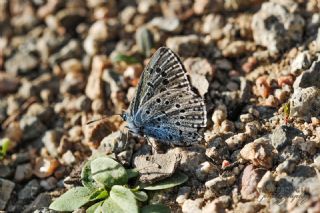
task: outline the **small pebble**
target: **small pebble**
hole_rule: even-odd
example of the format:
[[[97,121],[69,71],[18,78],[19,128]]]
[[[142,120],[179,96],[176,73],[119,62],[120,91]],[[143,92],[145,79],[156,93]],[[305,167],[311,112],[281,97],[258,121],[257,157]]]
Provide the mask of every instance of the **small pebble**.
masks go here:
[[[270,140],[263,138],[259,138],[254,141],[245,145],[241,150],[240,153],[243,159],[251,161],[252,164],[256,166],[260,166],[268,169],[272,167],[273,166],[273,162],[277,154],[276,149],[275,151],[273,147],[270,143]]]
[[[33,174],[32,171],[33,173],[32,167],[30,163],[25,163],[27,164],[22,164],[17,166],[15,173],[14,178],[15,181],[19,182],[31,179],[31,178]]]
[[[201,208],[203,201],[203,199],[201,198],[199,198],[195,200],[188,199],[183,202],[182,208],[182,212],[185,213],[201,213]]]
[[[184,203],[188,198],[189,195],[191,191],[191,187],[185,186],[181,187],[180,186],[176,200],[176,202],[180,205]]]
[[[39,157],[41,158],[37,158],[36,161],[35,166],[33,172],[37,177],[42,178],[48,177],[52,175],[58,167],[59,163],[55,158],[45,158]]]

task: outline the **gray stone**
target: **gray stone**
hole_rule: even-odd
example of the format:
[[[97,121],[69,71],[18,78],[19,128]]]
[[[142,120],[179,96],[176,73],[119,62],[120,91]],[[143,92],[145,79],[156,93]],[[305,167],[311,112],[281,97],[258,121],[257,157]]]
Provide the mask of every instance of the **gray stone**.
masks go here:
[[[252,142],[247,144],[241,149],[240,154],[243,159],[248,160],[254,165],[257,166],[267,168],[267,169],[272,168],[275,159],[277,155],[277,153],[273,146],[269,143],[272,143],[267,139],[262,137],[257,139]]]
[[[205,186],[210,189],[213,193],[218,194],[220,194],[220,191],[231,186],[235,183],[236,179],[236,177],[235,176],[231,176],[227,177],[220,176],[205,182]]]
[[[161,30],[168,32],[177,33],[180,31],[182,27],[181,23],[179,19],[174,17],[154,17],[149,23],[149,25],[159,28]]]
[[[319,89],[320,89],[320,58],[319,56],[318,60],[313,62],[311,68],[303,72],[300,76],[298,76],[293,85],[294,89],[300,88],[315,87]]]
[[[42,134],[46,129],[46,128],[42,122],[37,117],[33,116],[24,116],[20,121],[20,127],[23,132],[23,139],[28,140],[34,139],[42,135]]]
[[[250,99],[252,95],[252,82],[247,79],[243,77],[240,77],[240,94],[239,94],[241,102],[245,103],[249,102]]]
[[[52,119],[54,116],[54,112],[52,108],[38,103],[34,103],[28,108],[27,115],[30,116],[34,116],[38,117],[43,124],[47,124],[48,126],[52,125],[51,123]]]
[[[201,208],[203,201],[203,199],[201,198],[197,198],[199,199],[193,200],[189,199],[184,202],[182,206],[182,212],[185,213],[201,213]]]
[[[22,51],[18,51],[15,55],[7,60],[5,64],[5,68],[7,72],[12,74],[15,75],[23,74],[27,74],[36,69],[39,63],[39,61],[36,57],[31,54],[27,52]]]
[[[29,205],[27,207],[23,212],[24,213],[29,213],[33,212],[42,213],[54,213],[54,211],[49,209],[45,210],[45,207],[49,207],[52,201],[52,199],[49,193],[40,193],[33,202]]]
[[[203,181],[208,180],[206,179],[211,179],[218,176],[219,175],[219,171],[218,167],[208,161],[204,161],[206,162],[201,163],[198,168],[195,172],[195,174],[198,179],[198,180]]]
[[[291,67],[291,73],[294,74],[298,74],[299,72],[309,68],[312,62],[311,60],[311,56],[309,52],[310,51],[304,51],[300,53],[299,53],[293,61],[292,60]]]
[[[36,213],[56,213],[56,211],[52,210],[47,207],[43,207],[39,208],[35,210],[32,209],[34,208],[31,208],[31,212]],[[28,210],[27,208],[26,212]]]
[[[275,181],[273,176],[271,172],[269,171],[267,171],[263,176],[257,185],[257,189],[259,193],[264,193],[268,194],[272,193],[276,190]]]
[[[89,112],[91,108],[91,103],[92,103],[90,99],[86,96],[84,95],[82,95],[78,97],[75,101],[75,108],[80,111]]]
[[[120,15],[120,19],[123,24],[125,24],[125,25],[130,23],[134,17],[136,15],[137,11],[136,7],[132,6],[126,6],[122,11],[121,9]]]
[[[300,87],[295,89],[293,94],[290,100],[290,116],[294,117],[298,117],[306,121],[310,121],[311,117],[318,116],[320,113],[320,87],[318,88],[314,87],[300,88]]]
[[[291,160],[295,162],[298,162],[303,156],[302,157],[301,152],[297,146],[286,146],[280,153],[279,151],[279,155],[277,160],[279,163],[283,162],[287,160]]]
[[[53,189],[57,186],[57,182],[58,182],[56,178],[54,177],[50,177],[48,178],[40,181],[40,186],[46,190],[47,191],[49,191]]]
[[[58,155],[58,150],[60,140],[62,136],[62,133],[56,130],[47,130],[41,140],[49,154],[53,157],[57,157]]]
[[[295,170],[296,166],[296,161],[291,159],[287,160],[286,160],[278,165],[276,169],[277,172],[280,173],[285,173],[290,174]]]
[[[119,131],[116,131],[103,138],[97,151],[100,152],[108,154],[114,153],[117,154],[125,150],[127,145],[129,145],[125,142],[128,141],[127,135]]]
[[[299,136],[304,137],[304,136],[303,132],[296,128],[284,125],[281,126],[275,129],[270,137],[271,141],[271,143],[277,150],[281,150],[282,149],[286,146],[289,145],[294,137]]]
[[[253,36],[256,43],[261,45],[267,47],[269,51],[273,52],[277,52],[281,50],[285,49],[293,45],[297,42],[301,41],[303,34],[303,30],[305,22],[303,18],[300,15],[293,12],[283,4],[275,2],[267,2],[262,4],[261,9],[253,16],[252,23]]]
[[[169,150],[169,152],[173,152],[177,155],[180,155],[181,157],[179,169],[181,169],[183,172],[188,173],[195,171],[201,163],[206,161],[205,150],[203,147],[197,146],[191,146],[193,147],[189,147],[181,148],[183,147],[178,147],[174,149]]]
[[[65,60],[72,58],[79,58],[81,57],[83,52],[81,46],[80,42],[74,39],[72,39],[56,53],[51,55],[49,58],[49,63],[53,65],[57,63],[60,63]]]
[[[30,155],[30,153],[28,152],[20,152],[22,153],[13,154],[12,156],[12,160],[13,160],[15,164],[21,164],[29,162],[31,158]]]
[[[283,176],[277,180],[277,185],[276,190],[273,195],[278,199],[290,199],[290,197],[295,196],[299,199],[303,199],[306,201],[310,199],[318,197],[320,194],[320,189],[319,178],[316,173],[316,171],[312,167],[305,165],[298,165],[293,173],[289,175]],[[308,193],[311,197],[306,196]]]
[[[18,165],[15,172],[15,176],[14,177],[15,181],[19,181],[17,182],[28,180],[32,177],[32,173],[33,173],[32,167],[30,163],[25,164],[19,165]]]
[[[62,159],[65,164],[70,166],[76,162],[76,159],[72,152],[69,150],[62,155]]]
[[[202,32],[206,34],[212,34],[210,35],[214,38],[218,37],[222,35],[222,28],[224,27],[225,23],[223,16],[216,14],[209,14],[206,16],[204,16],[202,28]]]
[[[39,180],[34,179],[30,181],[18,192],[18,198],[21,200],[30,200],[36,197],[39,192],[41,187],[38,181]]]
[[[202,213],[219,213],[225,209],[229,209],[230,208],[231,200],[231,196],[224,195],[217,198],[212,201],[207,202],[205,206],[201,209],[202,211]]]
[[[180,56],[182,57],[195,56],[198,52],[200,41],[199,37],[196,35],[187,35],[185,36],[177,36],[171,37],[166,40],[166,46],[168,47]]]
[[[206,156],[213,160],[215,163],[220,164],[221,164],[223,160],[228,159],[229,159],[230,155],[227,143],[220,137],[218,137],[213,140],[209,142],[208,143],[208,147],[205,152]]]
[[[8,167],[10,166],[0,164],[0,172],[1,170],[0,174],[0,178],[6,178],[10,176],[13,172],[12,168]]]
[[[135,157],[134,161],[134,165],[138,170],[140,174],[140,181],[145,182],[152,183],[156,181],[164,179],[170,176],[174,173],[177,166],[178,166],[179,160],[179,155],[178,157],[175,153],[169,152],[165,154],[143,155],[142,155]]]
[[[22,84],[19,89],[18,92],[19,95],[24,98],[29,98],[36,95],[37,93],[37,89],[30,81],[24,80],[23,79]]]
[[[237,203],[234,209],[234,212],[249,213],[254,213],[258,212],[265,207],[261,204],[253,201],[251,202],[241,202]]]
[[[0,178],[0,210],[4,210],[11,196],[11,194],[15,186],[15,183],[5,179]]]
[[[209,84],[208,80],[206,79],[212,80],[214,75],[215,75],[215,69],[213,65],[209,63],[209,61],[205,59],[199,58],[189,58],[184,61],[185,68],[189,74],[192,86],[197,89],[200,95],[204,97],[204,94],[208,92]]]
[[[191,187],[185,186],[180,188],[179,189],[178,194],[176,200],[177,203],[179,204],[183,204],[187,199],[191,191]]]

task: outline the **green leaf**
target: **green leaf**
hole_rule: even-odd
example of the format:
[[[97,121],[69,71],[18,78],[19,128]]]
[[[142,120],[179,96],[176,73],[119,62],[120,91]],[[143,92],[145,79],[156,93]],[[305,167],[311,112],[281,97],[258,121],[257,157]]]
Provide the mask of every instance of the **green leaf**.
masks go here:
[[[149,196],[145,193],[147,192],[141,191],[133,191],[131,190],[133,193],[136,199],[142,202],[143,202],[147,201],[148,197]]]
[[[128,179],[137,177],[139,174],[138,169],[128,169],[126,170],[128,177]]]
[[[84,186],[91,190],[92,191],[96,190],[98,187],[97,183],[94,180],[92,176],[90,165],[92,160],[90,160],[86,162],[82,169],[81,174],[81,178],[83,186]]]
[[[99,157],[93,160],[90,162],[91,168],[92,178],[97,182],[108,188],[110,188],[114,185],[122,185],[127,183],[128,181],[128,176],[123,166],[114,160],[110,158],[106,157]]]
[[[129,64],[132,64],[139,63],[139,62],[135,57],[126,55],[120,53],[116,55],[113,60],[114,62],[118,62],[123,61]]]
[[[107,191],[103,189],[98,189],[100,190],[97,190],[90,195],[90,201],[94,201],[107,198],[108,197],[108,193]]]
[[[86,213],[94,213],[98,208],[99,207],[103,204],[104,200],[99,202],[98,202],[91,206],[86,210]]]
[[[134,195],[131,191],[131,190],[125,187],[117,185],[114,185],[111,190],[109,198],[105,200],[103,204],[101,210],[102,208],[103,212],[122,213],[124,212],[137,213],[139,212],[137,202]]]
[[[188,180],[188,176],[181,172],[177,172],[170,177],[155,183],[154,184],[145,186],[146,185],[141,185],[141,188],[147,190],[159,190],[164,189],[171,188],[175,186],[179,185],[187,181]]]
[[[5,138],[1,140],[0,143],[1,146],[0,151],[0,159],[4,158],[4,157],[6,154],[8,149],[11,142],[10,139],[6,138]]]
[[[286,102],[288,103],[283,104],[283,110],[285,118],[288,119],[290,115],[290,102]]]
[[[141,213],[171,213],[170,208],[165,205],[161,204],[153,204],[145,206],[141,209]]]
[[[89,200],[91,192],[90,190],[84,187],[76,187],[69,190],[54,201],[49,207],[49,208],[54,210],[57,211],[72,211],[77,209],[81,207],[86,204]]]

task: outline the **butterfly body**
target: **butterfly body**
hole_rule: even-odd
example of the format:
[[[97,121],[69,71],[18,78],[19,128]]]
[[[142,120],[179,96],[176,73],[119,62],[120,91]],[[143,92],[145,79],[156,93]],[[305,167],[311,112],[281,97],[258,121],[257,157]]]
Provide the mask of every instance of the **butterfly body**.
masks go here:
[[[135,97],[132,101],[127,112],[123,113],[123,119],[127,121],[129,130],[133,133],[144,136],[149,136],[161,141],[178,145],[188,145],[198,141],[202,138],[199,132],[200,129],[206,126],[206,111],[204,102],[202,97],[192,91],[185,69],[177,55],[167,48],[163,47],[158,49],[143,72],[137,89]]]

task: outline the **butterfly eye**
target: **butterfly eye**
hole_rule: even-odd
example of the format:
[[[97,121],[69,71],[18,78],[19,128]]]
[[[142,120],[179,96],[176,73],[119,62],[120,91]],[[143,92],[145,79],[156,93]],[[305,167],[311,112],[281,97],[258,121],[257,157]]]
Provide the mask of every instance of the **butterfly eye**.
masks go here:
[[[125,122],[127,119],[127,115],[128,114],[124,113],[122,114],[121,115],[122,118]]]
[[[161,103],[161,99],[159,98],[157,98],[156,101],[157,103]]]
[[[167,106],[170,102],[169,101],[165,101],[165,103]]]
[[[182,106],[179,104],[174,105],[177,107],[175,108],[180,108]]]

